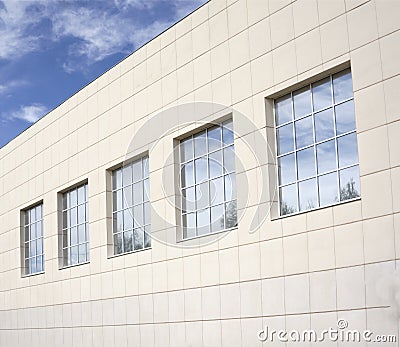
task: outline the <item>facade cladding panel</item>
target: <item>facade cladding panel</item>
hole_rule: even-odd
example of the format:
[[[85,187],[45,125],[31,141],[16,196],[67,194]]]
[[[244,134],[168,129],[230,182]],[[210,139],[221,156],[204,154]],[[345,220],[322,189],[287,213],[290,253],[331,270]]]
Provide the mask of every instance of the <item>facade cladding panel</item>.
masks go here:
[[[399,289],[400,177],[400,64],[400,2],[396,0],[296,1],[211,0],[87,86],[0,150],[0,346],[259,346],[258,333],[261,329],[314,330],[318,332],[347,322],[349,329],[370,330],[376,335],[399,335],[397,294]],[[68,145],[81,135],[84,128],[88,136],[76,146]],[[152,64],[161,61],[160,74],[154,74]],[[202,37],[189,45],[187,40]]]

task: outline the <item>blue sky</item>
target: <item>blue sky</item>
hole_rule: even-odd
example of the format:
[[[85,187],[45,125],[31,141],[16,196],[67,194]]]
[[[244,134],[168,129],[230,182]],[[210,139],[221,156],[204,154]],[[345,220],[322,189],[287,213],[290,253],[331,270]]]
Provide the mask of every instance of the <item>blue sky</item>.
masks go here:
[[[73,0],[2,0],[0,4],[0,148],[84,86],[155,36],[203,4],[206,0],[88,0],[83,1]]]

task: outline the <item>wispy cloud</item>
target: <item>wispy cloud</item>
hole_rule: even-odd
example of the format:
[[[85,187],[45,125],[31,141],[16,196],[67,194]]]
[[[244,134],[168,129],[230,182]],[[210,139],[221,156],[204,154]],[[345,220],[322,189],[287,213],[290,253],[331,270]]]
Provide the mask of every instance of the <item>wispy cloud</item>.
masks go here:
[[[5,118],[7,118],[11,120],[14,119],[20,119],[25,121],[29,123],[33,123],[37,121],[45,115],[48,111],[47,107],[43,105],[38,103],[34,103],[34,104],[23,106],[20,107],[19,110],[11,112],[10,113],[5,115]]]
[[[41,49],[45,43],[57,42],[68,38],[68,53],[62,63],[64,67],[68,71],[100,61],[108,56],[118,53],[127,54],[164,30],[179,18],[205,1],[206,0],[146,0],[119,0],[99,2],[81,1],[32,0],[0,0],[0,59],[16,59],[28,53]],[[155,21],[150,18],[157,6],[168,6],[169,15],[157,15]],[[42,32],[38,29],[43,22],[51,25],[44,26],[48,32]],[[150,19],[150,23],[142,21],[147,15]],[[132,11],[136,11],[136,16],[132,15]]]
[[[0,96],[6,94],[7,94],[18,88],[26,86],[30,85],[29,84],[29,82],[24,80],[13,80],[6,82],[7,83],[0,84]]]

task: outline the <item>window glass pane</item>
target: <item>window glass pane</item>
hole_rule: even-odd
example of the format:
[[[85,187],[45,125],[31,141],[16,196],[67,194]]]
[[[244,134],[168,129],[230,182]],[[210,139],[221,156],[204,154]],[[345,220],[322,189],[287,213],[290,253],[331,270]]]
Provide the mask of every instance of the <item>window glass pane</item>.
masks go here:
[[[35,209],[36,213],[36,220],[41,220],[43,218],[42,211],[42,205],[38,205]]]
[[[208,209],[201,210],[197,212],[197,231],[198,235],[202,235],[210,232],[210,209],[206,208]]]
[[[318,172],[319,174],[327,172],[336,169],[337,159],[336,161],[336,156],[335,141],[331,140],[318,145],[317,146],[317,154]]]
[[[149,176],[149,161],[148,157],[144,157],[143,159],[142,157],[143,173],[143,177],[145,178]]]
[[[348,135],[344,136],[338,138],[338,150],[339,164],[339,168],[351,165],[358,163],[358,154],[357,143],[356,132]]]
[[[280,98],[275,101],[275,107],[276,125],[280,125],[287,122],[292,120],[292,107],[291,96],[289,95],[284,97]]]
[[[210,199],[211,205],[221,204],[224,200],[224,179],[225,178],[221,177],[210,181]]]
[[[86,244],[82,244],[78,246],[79,256],[78,254],[80,264],[82,262],[86,262]]]
[[[314,147],[312,147],[307,149],[303,150],[297,152],[298,179],[300,180],[313,176],[315,176],[315,162]]]
[[[207,161],[203,156],[202,158],[196,159],[195,162],[195,182],[198,183],[199,183],[207,179],[208,174],[207,171]]]
[[[77,227],[73,227],[70,229],[71,241],[71,245],[79,244],[78,243],[78,232]]]
[[[24,228],[25,234],[25,239],[23,240],[28,241],[30,240],[30,228],[31,227],[27,226]]]
[[[38,238],[43,236],[43,222],[42,220],[36,223],[36,233]]]
[[[143,202],[143,182],[141,181],[137,182],[139,183],[134,183],[133,186],[133,204],[135,205]]]
[[[69,197],[68,193],[64,193],[62,196],[62,206],[63,210],[67,209],[69,206]]]
[[[149,202],[145,202],[144,205],[144,224],[146,225],[150,224],[151,218],[151,206]]]
[[[222,151],[223,150],[218,151],[214,152],[209,155],[209,162],[210,178],[215,178],[213,177],[221,176],[223,173]]]
[[[36,220],[36,216],[35,209],[31,209],[30,212],[30,223],[34,223]]]
[[[230,202],[225,204],[225,226],[227,229],[232,228],[237,226],[237,208],[236,201],[232,201]]]
[[[131,165],[127,165],[123,167],[122,170],[123,186],[130,185],[132,182],[132,167]]]
[[[234,140],[233,127],[233,123],[231,120],[223,123],[223,127],[222,129],[223,135],[222,133],[223,139],[223,141],[224,145],[228,145],[233,144]]]
[[[126,209],[125,211],[124,209],[123,216],[124,220],[123,221],[123,229],[125,230],[129,230],[133,228],[133,222],[132,209]]]
[[[36,239],[36,224],[34,223],[35,224],[31,224],[30,229],[30,238],[31,240]]]
[[[180,143],[181,161],[184,162],[192,159],[193,157],[193,142],[192,138],[188,138],[190,139],[185,140]]]
[[[313,128],[312,117],[310,116],[308,117],[295,122],[296,140],[296,146],[297,148],[301,148],[310,145],[314,142],[313,135]]]
[[[36,260],[35,258],[31,258],[30,260],[29,258],[29,269],[30,271],[28,272],[33,273],[37,272],[36,267]]]
[[[143,177],[143,173],[142,160],[140,160],[133,163],[133,181],[136,182],[142,179]]]
[[[184,238],[195,237],[196,235],[196,213],[188,213],[190,214],[185,214],[184,213],[183,218]]]
[[[85,194],[85,186],[80,186],[82,187],[79,187],[77,191],[78,197],[78,204],[82,204],[83,203],[86,201]]]
[[[211,208],[211,230],[212,232],[216,232],[225,229],[224,224],[225,217],[224,214],[224,205],[220,204],[222,205],[218,205]]]
[[[77,264],[79,259],[78,258],[78,246],[74,246],[72,247],[71,248],[71,264]]]
[[[194,184],[193,164],[193,163],[194,162],[190,162],[183,165],[181,170],[182,180],[182,187],[190,186]]]
[[[118,191],[113,192],[113,209],[114,211],[121,210],[122,208],[122,190],[118,190]]]
[[[42,272],[44,269],[44,261],[43,256],[38,256],[36,259],[36,264],[37,270],[38,272]]]
[[[198,209],[202,209],[208,207],[210,199],[209,198],[209,193],[208,188],[209,184],[208,182],[204,182],[196,186],[196,208]]]
[[[314,118],[315,122],[316,141],[318,142],[331,138],[335,135],[334,132],[334,126],[333,109],[331,108],[324,111],[315,114]]]
[[[230,147],[224,148],[223,153],[224,159],[224,169],[226,173],[234,172],[235,170],[235,158],[233,146],[228,146]]]
[[[182,190],[183,199],[182,200],[182,205],[183,211],[194,211],[195,209],[195,189],[196,188],[192,187],[190,188],[189,188]]]
[[[134,240],[134,250],[143,249],[144,241],[144,229],[143,227],[139,227],[141,228],[134,229],[134,236],[133,234]]]
[[[126,231],[128,232],[124,232],[123,236],[124,240],[124,251],[127,252],[131,252],[133,249],[133,231]]]
[[[319,190],[320,206],[324,206],[332,204],[338,202],[338,190],[337,173],[336,171],[332,173],[318,177]]]
[[[24,216],[25,217],[24,220],[24,224],[27,225],[29,224],[29,220],[30,220],[29,216],[30,216],[29,210],[27,211],[25,211]]]
[[[134,226],[135,228],[142,227],[144,224],[144,216],[143,205],[141,204],[139,205],[138,205],[133,208]]]
[[[133,202],[133,199],[132,186],[128,186],[124,188],[123,188],[122,192],[123,208],[126,208],[132,206]]]
[[[293,125],[292,123],[291,123],[284,126],[277,128],[277,139],[278,155],[284,154],[288,152],[294,151]]]
[[[189,187],[186,177],[182,178],[182,185],[181,189],[183,238],[187,238],[194,237],[214,231],[224,227],[226,223],[223,218],[223,226],[211,226],[211,206],[219,205],[219,209],[225,210],[225,196],[227,193],[230,199],[236,196],[234,179],[235,161],[233,141],[233,124],[231,119],[217,126],[213,126],[198,134],[194,135],[194,146],[195,158],[191,164],[194,169],[193,173],[194,179]],[[185,166],[181,156],[181,167]],[[215,216],[217,209],[213,210]],[[231,172],[227,176],[226,172]],[[181,175],[185,176],[185,172]]]
[[[148,226],[145,227],[144,240],[144,247],[147,248],[151,246],[151,238],[150,227]]]
[[[290,154],[285,156],[278,159],[279,181],[281,185],[286,184],[292,182],[296,180],[295,159],[294,154]]]
[[[122,233],[119,233],[114,235],[114,254],[119,254],[123,253],[123,240]]]
[[[296,184],[293,184],[288,186],[282,187],[280,189],[280,201],[281,215],[291,214],[292,213],[297,212],[297,189]]]
[[[220,126],[217,126],[210,128],[207,130],[208,134],[207,133],[208,141],[208,151],[211,152],[220,148],[221,148],[222,144],[220,143],[222,142],[221,131],[222,130]]]
[[[86,242],[86,238],[85,231],[86,224],[83,224],[78,226],[78,242],[81,243]]]
[[[353,100],[351,100],[346,102],[335,107],[337,133],[337,135],[340,135],[347,132],[355,130],[356,126],[355,121],[354,108],[354,104]]]
[[[77,225],[77,208],[75,207],[70,210],[70,226],[74,226]]]
[[[318,111],[332,105],[332,101],[331,86],[330,79],[329,77],[325,79],[315,83],[312,86],[313,99],[313,103],[314,111]]]
[[[198,157],[203,155],[207,152],[206,135],[206,131],[201,132],[201,133],[194,136],[194,147],[195,157]]]
[[[335,103],[348,99],[353,97],[352,82],[350,70],[346,70],[344,71],[339,73],[335,75],[333,75],[333,83],[334,95]]]
[[[79,205],[77,210],[78,212],[78,224],[84,223],[86,221],[85,214],[85,205]]]
[[[298,118],[307,115],[311,113],[311,98],[310,91],[309,87],[306,87],[293,93],[293,97],[294,109],[295,118]]]
[[[225,201],[236,200],[236,176],[233,174],[229,174],[231,175],[226,175],[224,180],[225,182]]]
[[[114,226],[113,229],[114,233],[117,232],[121,232],[123,229],[123,212],[118,212],[113,214],[113,222]]]
[[[74,189],[69,193],[70,195],[70,199],[71,207],[77,205],[77,191],[78,190]]]
[[[122,187],[122,170],[120,169],[113,171],[113,189],[118,189]]]
[[[43,253],[43,239],[41,238],[37,240],[37,245],[36,243],[37,249],[37,254],[39,255]]]
[[[316,179],[312,179],[304,181],[303,181],[299,183],[299,195],[300,211],[306,210],[318,207],[317,189],[316,184]]]
[[[144,201],[149,201],[150,195],[149,179],[148,178],[143,181],[144,193],[143,191],[144,195]]]
[[[36,241],[31,241],[29,244],[29,256],[31,257],[36,255]]]
[[[340,200],[342,201],[359,197],[360,195],[359,169],[358,165],[353,167],[346,169],[340,171]]]

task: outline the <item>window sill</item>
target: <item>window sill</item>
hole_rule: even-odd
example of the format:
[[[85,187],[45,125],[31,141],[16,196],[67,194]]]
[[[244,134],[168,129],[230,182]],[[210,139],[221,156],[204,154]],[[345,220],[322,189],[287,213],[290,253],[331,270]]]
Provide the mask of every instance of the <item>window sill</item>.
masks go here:
[[[294,216],[300,215],[311,212],[324,209],[342,205],[350,203],[357,201],[361,201],[361,197],[356,197],[358,198],[355,198],[347,200],[341,202],[323,206],[324,207],[319,207],[302,211],[296,212],[289,214],[284,215],[272,218],[271,217],[271,221],[273,221],[291,217]]]
[[[76,264],[63,266],[64,267],[59,268],[59,270],[67,269],[79,266],[84,265],[90,264],[90,261],[85,261],[87,262],[84,262]]]
[[[22,275],[21,278],[27,278],[43,274],[45,273],[45,271],[41,271],[39,272],[31,273]]]
[[[143,251],[150,250],[152,249],[151,245],[150,247],[143,248],[141,249],[135,250],[128,252],[117,254],[111,255],[106,258],[109,259],[110,259],[122,256],[138,253]]]
[[[188,242],[194,240],[200,239],[206,237],[208,237],[220,234],[227,233],[231,231],[239,229],[238,228],[238,226],[236,226],[231,228],[209,233],[188,238],[177,240],[176,243],[181,243]]]

